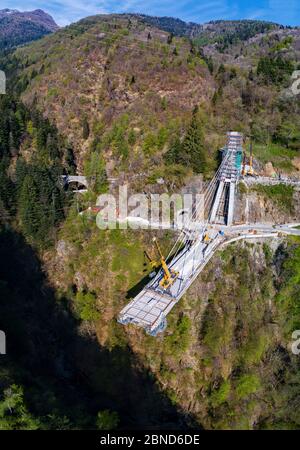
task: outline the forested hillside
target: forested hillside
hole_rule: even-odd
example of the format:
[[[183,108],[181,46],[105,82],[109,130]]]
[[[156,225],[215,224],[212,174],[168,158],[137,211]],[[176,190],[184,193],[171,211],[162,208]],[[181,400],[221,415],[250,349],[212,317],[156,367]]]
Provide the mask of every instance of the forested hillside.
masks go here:
[[[35,102],[48,118],[54,120],[59,130],[67,134],[72,144],[81,170],[96,148],[105,150],[101,153],[110,175],[116,176],[121,170],[153,173],[154,166],[159,174],[172,177],[172,169],[165,170],[162,155],[168,147],[172,147],[177,136],[181,142],[184,132],[189,125],[194,107],[201,105],[198,116],[204,130],[203,136],[208,154],[206,171],[213,170],[216,151],[228,129],[237,129],[255,140],[255,151],[264,153],[280,169],[294,170],[292,162],[297,157],[299,145],[299,102],[282,95],[284,90],[291,85],[291,72],[298,67],[298,53],[299,33],[286,42],[286,36],[266,34],[263,53],[260,46],[255,55],[238,58],[234,64],[222,64],[223,52],[209,56],[209,46],[201,47],[186,38],[175,37],[170,34],[148,26],[131,16],[94,16],[69,27],[27,48],[20,49],[14,55],[23,67],[17,88],[22,90],[22,99],[29,105]],[[275,42],[279,49],[274,50]],[[288,151],[293,147],[295,152]]]
[[[0,51],[3,50],[15,47],[40,38],[58,29],[57,25],[54,21],[52,17],[43,11],[38,9],[33,11],[20,12],[20,11],[8,9],[8,8],[0,10]]]
[[[166,31],[177,36],[185,36],[193,40],[200,45],[212,44],[216,44],[218,49],[222,51],[234,44],[245,41],[258,34],[274,30],[285,29],[281,25],[270,22],[254,20],[217,20],[202,24],[192,23],[187,23],[181,20],[170,17],[156,17],[136,14],[132,16],[138,18],[150,25]]]
[[[130,15],[90,17],[2,57],[0,65],[8,76],[8,94],[0,97],[0,329],[6,331],[8,350],[0,370],[0,429],[107,429],[131,427],[237,429],[299,428],[299,358],[290,352],[291,332],[299,326],[299,240],[285,238],[253,244],[234,244],[215,256],[202,274],[168,317],[168,329],[156,339],[133,327],[123,327],[116,322],[117,313],[145,284],[151,270],[143,251],[149,251],[150,236],[158,235],[164,254],[175,238],[173,232],[99,230],[92,218],[79,212],[95,204],[97,194],[114,190],[109,180],[113,177],[117,184],[127,181],[131,192],[180,192],[196,175],[211,179],[219,163],[219,148],[223,145],[225,132],[232,129],[244,132],[246,152],[252,140],[257,171],[264,175],[271,168],[275,172],[298,177],[300,168],[299,97],[284,95],[291,83],[291,73],[299,67],[299,31],[263,23],[214,23],[210,25],[218,36],[216,45],[180,31],[160,29],[162,22]],[[274,189],[252,190],[252,201],[266,206],[266,215],[274,220],[299,221],[299,192],[282,186]],[[90,191],[80,196],[64,189],[61,182],[61,174],[85,174],[90,182]]]

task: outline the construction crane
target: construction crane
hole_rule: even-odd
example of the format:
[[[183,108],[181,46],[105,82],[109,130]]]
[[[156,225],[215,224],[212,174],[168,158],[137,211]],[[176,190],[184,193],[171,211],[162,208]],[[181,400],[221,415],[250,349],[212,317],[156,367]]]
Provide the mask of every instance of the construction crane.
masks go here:
[[[156,245],[160,258],[160,263],[162,267],[164,274],[162,279],[159,284],[162,289],[166,290],[174,283],[177,278],[179,274],[180,273],[171,269],[169,269],[165,259],[163,255],[158,242],[156,238],[154,236],[153,241]]]
[[[160,266],[160,262],[155,260],[150,257],[146,250],[144,251],[144,255],[148,261],[152,269],[155,269],[159,267]]]

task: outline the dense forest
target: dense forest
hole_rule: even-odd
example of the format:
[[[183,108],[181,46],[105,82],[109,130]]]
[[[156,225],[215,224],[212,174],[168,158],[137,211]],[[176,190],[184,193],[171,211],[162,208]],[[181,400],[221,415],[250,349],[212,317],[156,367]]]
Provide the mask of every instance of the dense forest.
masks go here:
[[[1,53],[0,61],[8,76],[8,93],[0,97],[0,327],[7,334],[7,355],[1,355],[0,378],[0,429],[108,429],[132,427],[235,429],[299,428],[299,360],[289,350],[291,332],[300,325],[299,296],[300,244],[298,239],[283,239],[278,243],[236,244],[216,256],[168,318],[169,324],[164,336],[156,339],[133,327],[128,329],[117,324],[116,315],[147,279],[150,270],[143,253],[149,245],[149,233],[117,230],[99,231],[91,217],[77,214],[95,203],[97,194],[109,190],[108,175],[118,178],[143,174],[129,185],[132,190],[178,192],[195,176],[212,177],[219,162],[219,149],[224,142],[224,135],[231,127],[240,131],[252,142],[257,166],[263,171],[265,163],[272,162],[275,170],[296,176],[300,147],[299,118],[299,99],[282,96],[282,92],[289,87],[291,72],[300,66],[296,51],[287,51],[298,39],[284,37],[275,44],[268,34],[283,28],[265,23],[211,23],[219,49],[217,56],[209,54],[204,42],[180,29],[172,31],[166,18],[159,31],[160,22],[130,15],[93,17],[72,25],[27,47]],[[293,189],[280,188],[249,193],[272,204],[277,218],[282,211],[292,220],[297,212]],[[223,55],[258,33],[265,33],[263,45],[247,48],[250,67],[224,63]],[[61,182],[61,175],[85,173],[90,182],[89,193],[79,196],[65,189]],[[174,236],[157,232],[164,252],[168,249]],[[158,187],[157,179],[164,179],[163,187]]]
[[[0,429],[67,429],[77,427],[108,429],[116,427],[119,421],[117,413],[106,409],[98,411],[94,407],[87,406],[92,394],[86,386],[77,388],[79,381],[73,373],[67,377],[69,383],[62,388],[54,381],[60,368],[55,366],[53,355],[60,352],[59,343],[73,339],[76,319],[69,314],[66,308],[58,307],[55,293],[48,284],[38,257],[38,252],[53,245],[58,226],[65,216],[69,203],[60,178],[63,173],[73,173],[75,166],[72,150],[58,133],[57,129],[35,109],[28,109],[21,101],[19,95],[6,94],[0,98],[1,117],[0,122],[0,252],[1,256],[0,273],[0,329],[5,329],[8,336],[8,356],[1,356],[0,382],[1,390],[0,413]],[[70,372],[72,363],[67,363]],[[10,86],[16,81],[12,77]],[[86,410],[81,412],[84,403]]]
[[[0,169],[1,216],[9,220],[18,222],[25,236],[42,244],[48,242],[50,230],[54,228],[63,217],[64,194],[58,183],[59,177],[63,172],[61,161],[62,155],[57,130],[37,112],[29,112],[23,104],[15,98],[6,95],[1,98],[0,141],[1,160]],[[21,145],[28,148],[27,152],[34,147],[36,151],[27,160],[19,154]],[[13,159],[15,168],[13,177],[8,172]]]

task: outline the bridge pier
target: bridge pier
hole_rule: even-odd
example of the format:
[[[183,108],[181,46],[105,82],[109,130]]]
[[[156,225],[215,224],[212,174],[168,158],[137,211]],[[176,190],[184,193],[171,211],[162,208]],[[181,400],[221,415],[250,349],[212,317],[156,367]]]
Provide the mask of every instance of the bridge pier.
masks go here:
[[[229,226],[233,224],[234,210],[235,198],[236,184],[235,182],[231,182],[230,184],[229,191],[229,201],[228,206],[227,225]]]
[[[237,132],[227,132],[227,141],[226,145],[222,150],[223,157],[222,168],[217,179],[217,184],[216,193],[214,198],[209,220],[210,223],[223,223],[227,225],[232,225],[234,220],[234,211],[236,187],[238,181],[241,173],[242,147],[243,138],[241,133]]]
[[[214,201],[210,217],[209,221],[212,223],[215,222],[217,214],[219,208],[220,202],[224,188],[224,182],[222,181],[220,181],[218,185],[216,196]]]

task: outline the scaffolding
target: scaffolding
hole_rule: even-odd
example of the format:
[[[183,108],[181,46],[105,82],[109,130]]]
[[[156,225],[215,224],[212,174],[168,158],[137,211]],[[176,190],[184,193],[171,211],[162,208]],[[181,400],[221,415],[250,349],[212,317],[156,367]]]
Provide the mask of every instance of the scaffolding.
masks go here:
[[[227,141],[226,146],[221,149],[222,155],[222,160],[227,159],[227,161],[219,175],[219,182],[216,187],[215,196],[210,215],[210,222],[215,223],[231,225],[233,223],[234,213],[235,194],[238,181],[241,175],[243,154],[242,144],[243,146],[243,135],[238,132],[227,132]]]

